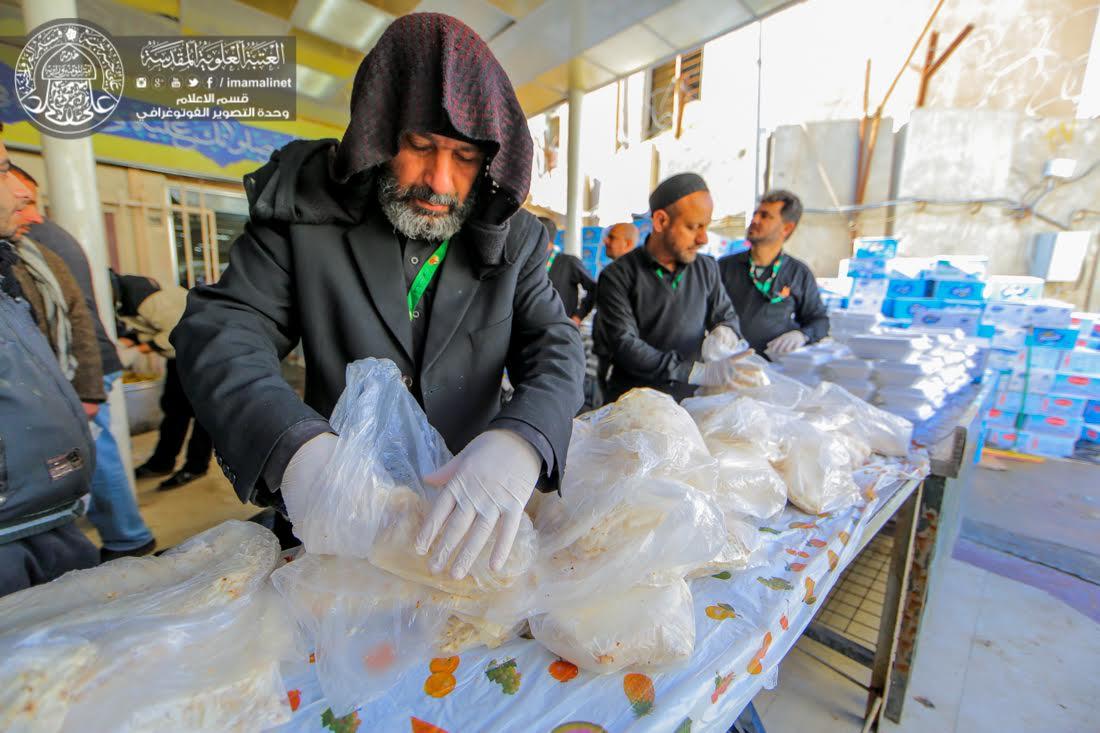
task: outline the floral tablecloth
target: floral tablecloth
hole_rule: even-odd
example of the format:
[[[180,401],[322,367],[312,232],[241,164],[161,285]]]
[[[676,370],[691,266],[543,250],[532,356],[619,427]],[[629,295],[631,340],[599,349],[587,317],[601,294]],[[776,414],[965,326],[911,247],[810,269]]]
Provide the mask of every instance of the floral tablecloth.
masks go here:
[[[294,718],[275,730],[343,733],[405,731],[420,733],[500,731],[552,733],[725,731],[765,684],[775,679],[779,664],[799,637],[845,567],[853,558],[864,526],[892,495],[928,474],[927,456],[919,455],[906,460],[880,459],[855,474],[870,502],[822,516],[808,515],[790,506],[758,528],[765,541],[753,559],[763,564],[738,573],[723,573],[691,582],[696,614],[696,648],[690,664],[678,670],[654,674],[622,673],[601,676],[579,671],[532,640],[518,639],[494,650],[479,649],[445,659],[427,659],[399,680],[386,695],[340,718],[326,704],[309,659],[283,671]],[[623,608],[623,623],[647,610]]]

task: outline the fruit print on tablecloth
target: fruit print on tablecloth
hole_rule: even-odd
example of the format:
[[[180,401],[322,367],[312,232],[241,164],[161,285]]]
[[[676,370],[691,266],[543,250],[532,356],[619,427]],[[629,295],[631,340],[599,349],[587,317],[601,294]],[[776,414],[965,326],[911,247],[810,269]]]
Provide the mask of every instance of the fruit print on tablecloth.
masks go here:
[[[423,687],[425,693],[434,698],[440,698],[444,697],[454,690],[456,685],[456,679],[453,674],[459,666],[460,658],[456,656],[442,658],[434,658],[429,664],[429,676],[425,681]]]
[[[761,646],[754,656],[747,667],[748,674],[757,675],[763,671],[762,661],[766,654],[772,642],[772,634],[768,631],[764,637]]]
[[[756,580],[770,589],[776,591],[788,591],[793,590],[793,585],[788,581],[782,578],[773,576],[774,577],[765,578],[759,575]]]
[[[828,544],[825,541],[818,538],[813,538],[808,540],[807,544],[818,549],[823,548]]]
[[[673,733],[691,733],[692,722],[690,718],[685,718],[675,730]]]
[[[362,721],[359,718],[357,710],[347,715],[339,718],[336,717],[331,708],[327,708],[321,715],[321,722],[323,727],[335,733],[357,733]]]
[[[705,608],[705,614],[714,621],[721,621],[727,619],[732,619],[736,618],[736,613],[734,608],[730,605],[724,602],[720,602],[714,605],[710,605]]]
[[[499,664],[493,659],[487,667],[485,674],[488,679],[500,685],[504,694],[513,695],[520,689],[522,675],[517,669],[515,658],[511,658]]]
[[[576,665],[565,660],[559,659],[548,665],[548,671],[551,676],[560,683],[565,683],[577,677],[579,671]]]
[[[715,688],[711,696],[711,703],[716,704],[720,696],[726,692],[735,677],[735,673],[731,672],[723,676],[716,673],[715,678]]]
[[[578,721],[572,721],[557,726],[550,731],[550,733],[608,733],[605,728],[597,724],[588,722]]]
[[[444,729],[415,717],[410,717],[411,733],[449,733]]]
[[[650,713],[654,707],[655,697],[655,690],[651,679],[646,675],[638,673],[629,673],[624,676],[623,685],[624,693],[631,705],[635,717],[641,717]]]
[[[830,572],[831,571],[835,570],[837,566],[839,561],[839,557],[834,551],[830,549],[827,552]]]
[[[812,605],[816,602],[817,598],[814,594],[815,582],[812,578],[806,578],[804,583],[805,587],[805,594],[803,600],[807,605]]]
[[[301,692],[297,689],[292,689],[287,692],[287,696],[292,712],[297,711],[301,703]]]

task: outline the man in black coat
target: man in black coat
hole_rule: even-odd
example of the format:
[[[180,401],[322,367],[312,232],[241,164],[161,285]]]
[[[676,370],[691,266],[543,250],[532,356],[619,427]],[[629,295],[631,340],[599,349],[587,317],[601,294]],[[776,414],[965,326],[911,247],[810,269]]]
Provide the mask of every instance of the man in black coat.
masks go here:
[[[681,173],[664,180],[649,197],[653,228],[644,245],[620,257],[602,271],[597,288],[597,312],[594,330],[595,352],[608,367],[603,383],[605,399],[610,403],[632,388],[648,387],[667,392],[679,400],[692,395],[697,386],[722,386],[734,380],[736,369],[735,359],[705,363],[700,361],[703,341],[708,331],[725,329],[722,340],[731,343],[739,341],[737,316],[720,281],[716,261],[698,252],[708,241],[707,228],[712,218],[713,202],[704,180],[694,173]]]
[[[557,225],[548,217],[538,217],[546,230],[549,241],[547,247],[547,272],[551,282],[562,301],[566,313],[578,327],[593,309],[596,297],[596,281],[588,274],[579,258],[556,250],[553,243],[557,233]]]
[[[172,337],[184,386],[215,444],[220,464],[242,500],[287,505],[292,522],[333,451],[336,439],[327,420],[344,387],[346,364],[367,357],[391,359],[456,458],[425,480],[442,488],[415,544],[419,554],[433,550],[432,568],[462,578],[499,525],[490,565],[503,567],[532,489],[557,490],[564,468],[572,418],[581,403],[584,362],[580,338],[546,276],[546,232],[534,216],[519,209],[529,189],[532,145],[525,118],[506,75],[484,42],[469,28],[446,15],[420,13],[401,17],[388,28],[358,70],[352,95],[350,124],[343,140],[297,141],[276,152],[266,166],[245,178],[251,220],[231,251],[231,264],[217,284],[193,289],[184,319]],[[307,363],[304,403],[280,376],[279,363],[301,340]],[[505,368],[516,391],[502,408],[499,395]]]
[[[749,251],[723,257],[718,261],[723,284],[739,316],[743,336],[754,350],[770,359],[819,341],[829,333],[829,318],[812,271],[805,263],[782,250],[799,222],[803,206],[796,194],[783,190],[766,192],[755,211],[746,235],[751,246]]]

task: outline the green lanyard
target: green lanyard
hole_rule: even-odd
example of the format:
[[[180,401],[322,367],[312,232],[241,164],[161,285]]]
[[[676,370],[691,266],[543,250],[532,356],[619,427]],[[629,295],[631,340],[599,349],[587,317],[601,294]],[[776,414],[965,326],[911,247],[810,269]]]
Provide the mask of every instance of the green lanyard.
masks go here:
[[[686,267],[683,267],[673,278],[671,282],[671,289],[676,290],[683,278],[686,271]],[[659,266],[655,268],[656,277],[661,280],[665,279],[665,269]]]
[[[755,269],[751,257],[748,259],[748,266],[750,278],[757,289],[772,303],[778,303],[785,299],[781,296],[772,297],[771,292],[772,286],[783,261],[783,256],[779,255],[771,267],[771,274],[763,283],[758,279],[755,273]]]
[[[548,272],[552,267],[557,255],[557,251],[552,251],[549,256],[547,261],[546,268]]]
[[[414,279],[408,291],[407,302],[410,320],[413,320],[413,314],[420,301],[446,256],[449,240],[443,242],[425,262]]]

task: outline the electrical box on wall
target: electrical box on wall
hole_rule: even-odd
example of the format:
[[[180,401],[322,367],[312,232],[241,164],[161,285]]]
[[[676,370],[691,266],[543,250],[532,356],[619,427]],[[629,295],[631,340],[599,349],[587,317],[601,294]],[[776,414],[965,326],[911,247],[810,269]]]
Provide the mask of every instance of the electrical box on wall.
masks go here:
[[[1078,279],[1087,253],[1092,233],[1091,231],[1070,231],[1066,232],[1047,232],[1035,234],[1029,252],[1029,260],[1030,274],[1050,282],[1073,282]]]

